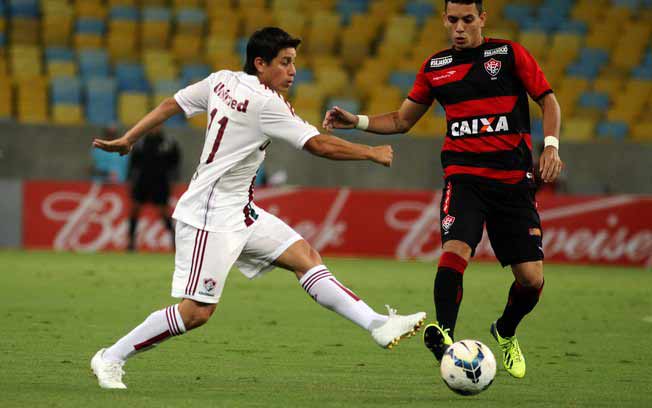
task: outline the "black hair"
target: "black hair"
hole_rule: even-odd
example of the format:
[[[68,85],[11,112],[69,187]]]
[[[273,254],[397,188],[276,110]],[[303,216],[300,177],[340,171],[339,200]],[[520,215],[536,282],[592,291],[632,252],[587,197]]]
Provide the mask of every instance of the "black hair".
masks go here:
[[[475,4],[478,10],[478,14],[483,12],[483,1],[481,0],[444,0],[445,11],[448,3],[467,4]]]
[[[254,75],[258,73],[256,68],[254,62],[257,57],[261,57],[267,63],[271,62],[278,54],[282,49],[289,48],[297,48],[301,40],[293,37],[282,29],[275,27],[266,27],[257,31],[249,38],[246,49],[246,61],[243,69],[247,74]]]

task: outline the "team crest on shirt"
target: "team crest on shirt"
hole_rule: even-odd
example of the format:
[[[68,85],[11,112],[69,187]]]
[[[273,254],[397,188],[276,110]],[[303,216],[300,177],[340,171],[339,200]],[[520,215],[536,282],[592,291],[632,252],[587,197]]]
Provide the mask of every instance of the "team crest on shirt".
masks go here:
[[[441,224],[445,234],[448,233],[453,224],[455,220],[455,217],[449,214],[447,216],[442,219]]]
[[[498,60],[491,58],[491,59],[485,62],[484,65],[485,69],[492,77],[494,80],[500,71],[502,63]]]
[[[200,293],[203,294],[208,295],[212,295],[216,286],[216,281],[211,278],[207,278],[203,280],[203,284],[205,291],[205,293]]]

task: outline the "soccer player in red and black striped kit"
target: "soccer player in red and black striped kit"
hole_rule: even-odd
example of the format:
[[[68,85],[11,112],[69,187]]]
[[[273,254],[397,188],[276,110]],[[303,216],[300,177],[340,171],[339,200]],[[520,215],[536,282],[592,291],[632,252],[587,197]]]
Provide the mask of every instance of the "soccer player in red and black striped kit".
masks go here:
[[[509,291],[507,304],[501,317],[491,324],[490,331],[502,349],[504,367],[513,377],[522,378],[525,374],[525,360],[515,335],[517,325],[537,304],[544,284],[543,271],[542,231],[535,201],[536,177],[552,183],[559,175],[563,165],[558,154],[560,119],[560,107],[541,69],[535,60],[520,44],[506,40],[484,38],[481,32],[487,18],[481,0],[444,0],[443,20],[452,41],[452,47],[435,53],[424,62],[418,73],[412,90],[398,111],[373,116],[355,115],[337,107],[328,110],[323,125],[327,128],[356,128],[379,134],[405,133],[413,126],[436,100],[444,107],[447,119],[447,132],[441,154],[445,183],[441,204],[441,234],[443,246],[434,285],[434,300],[438,322],[429,325],[424,332],[424,342],[439,361],[453,340],[453,334],[463,291],[463,274],[486,225],[489,238],[497,258],[503,266],[510,265],[515,279]],[[528,95],[538,103],[542,110],[546,146],[540,158],[538,175],[533,167]]]

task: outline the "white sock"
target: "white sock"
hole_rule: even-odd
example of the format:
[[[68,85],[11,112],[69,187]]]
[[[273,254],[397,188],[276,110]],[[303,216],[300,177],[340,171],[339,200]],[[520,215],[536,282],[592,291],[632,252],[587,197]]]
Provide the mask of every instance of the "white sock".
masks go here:
[[[137,352],[144,351],[162,342],[172,336],[182,335],[186,330],[177,305],[173,305],[154,312],[147,317],[145,321],[119,340],[113,345],[105,350],[103,356],[106,360],[113,361],[123,362]]]
[[[339,282],[330,272],[327,267],[322,264],[311,269],[301,278],[299,282],[304,289],[316,302],[350,320],[359,326],[370,331],[381,325],[387,320],[387,316],[378,314],[359,298],[354,293]]]

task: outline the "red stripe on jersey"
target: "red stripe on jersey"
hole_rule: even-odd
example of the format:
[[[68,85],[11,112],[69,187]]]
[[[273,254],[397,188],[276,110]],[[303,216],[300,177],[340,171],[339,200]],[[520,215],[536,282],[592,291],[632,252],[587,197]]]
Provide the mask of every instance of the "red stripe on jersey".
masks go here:
[[[462,64],[438,70],[432,71],[425,73],[426,76],[432,88],[445,85],[454,82],[462,80],[468,73],[472,66],[472,64]]]
[[[504,183],[511,184],[515,184],[521,181],[526,176],[526,171],[520,170],[498,170],[489,168],[455,165],[450,165],[444,168],[444,178],[447,178],[453,175],[464,174],[473,175],[498,180]]]
[[[494,135],[489,135],[480,137],[462,138],[455,138],[447,137],[441,151],[466,152],[481,153],[501,151],[512,150],[518,146],[527,134],[517,133],[518,134]]]
[[[516,105],[519,96],[499,96],[472,100],[446,105],[445,108],[447,120],[463,119],[468,117],[493,115],[501,113],[509,113],[513,111]]]

